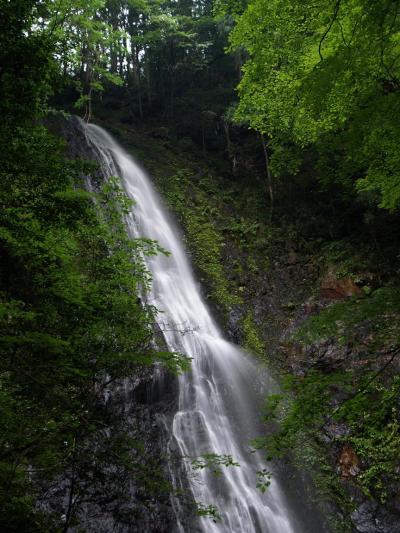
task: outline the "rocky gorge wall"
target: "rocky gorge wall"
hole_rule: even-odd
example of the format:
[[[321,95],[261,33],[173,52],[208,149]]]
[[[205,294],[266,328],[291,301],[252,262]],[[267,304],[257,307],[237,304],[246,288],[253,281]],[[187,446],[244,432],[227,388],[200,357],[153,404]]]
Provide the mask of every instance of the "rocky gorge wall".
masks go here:
[[[381,440],[374,434],[391,424],[395,431],[396,418],[389,421],[387,412],[377,415],[372,403],[370,413],[364,404],[353,408],[360,419],[375,419],[375,426],[356,426],[353,413],[347,416],[347,422],[335,419],[335,411],[344,404],[354,404],[352,396],[364,401],[363,386],[375,388],[366,403],[374,397],[379,410],[388,400],[380,396],[383,389],[393,390],[392,399],[397,395],[396,376],[400,370],[397,356],[399,312],[397,290],[393,285],[393,276],[376,263],[371,265],[358,249],[350,250],[347,242],[307,238],[286,218],[278,215],[271,224],[266,206],[268,202],[260,180],[234,177],[225,171],[219,172],[221,165],[213,154],[208,160],[191,146],[185,153],[167,130],[137,129],[113,121],[111,126],[119,140],[138,157],[153,174],[159,189],[182,227],[185,240],[205,296],[232,340],[256,354],[280,375],[285,374],[307,384],[308,377],[316,373],[325,410],[312,419],[313,430],[307,441],[291,458],[301,470],[312,472],[316,493],[309,496],[325,502],[323,512],[330,513],[333,531],[356,531],[362,533],[390,533],[400,531],[399,487],[395,468],[384,466],[395,464],[397,436],[384,435]],[[360,384],[358,391],[347,393],[341,379]],[[316,225],[327,223],[312,212],[312,206],[305,205],[304,210],[310,209]],[[379,449],[385,439],[394,444],[387,453]]]
[[[336,375],[344,375],[364,387],[363,376],[372,376],[381,388],[373,391],[378,406],[388,401],[380,397],[382,386],[396,395],[395,378],[399,371],[397,352],[399,305],[390,276],[381,269],[354,258],[358,252],[349,250],[346,243],[312,241],[283,217],[277,217],[271,224],[266,207],[267,201],[259,180],[234,179],[226,172],[219,173],[220,162],[214,155],[209,161],[191,147],[185,152],[170,136],[168,130],[131,128],[107,117],[105,125],[127,149],[135,155],[154,176],[158,187],[180,224],[204,294],[230,338],[263,359],[278,375],[287,374],[306,384],[309,376],[316,374],[320,383],[327,383],[326,389],[318,389],[326,409],[312,420],[313,431],[307,438],[307,446],[302,446],[290,458],[301,470],[311,472],[315,483],[315,493],[308,496],[324,502],[323,511],[330,514],[333,531],[356,531],[362,533],[386,533],[400,531],[397,472],[390,473],[384,464],[393,465],[393,449],[390,457],[381,450],[379,441],[354,425],[354,419],[344,422],[330,415],[349,399],[342,382],[337,383]],[[392,427],[395,422],[382,414],[379,424]],[[377,418],[361,405],[360,417]],[[386,480],[385,493],[377,486],[382,480]],[[156,503],[155,515],[163,516]]]

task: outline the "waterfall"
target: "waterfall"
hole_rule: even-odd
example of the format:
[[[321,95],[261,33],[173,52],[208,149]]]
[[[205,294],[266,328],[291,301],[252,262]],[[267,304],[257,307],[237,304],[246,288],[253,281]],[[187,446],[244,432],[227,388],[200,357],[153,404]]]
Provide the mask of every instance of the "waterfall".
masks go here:
[[[194,500],[206,506],[213,504],[218,510],[222,520],[214,522],[208,517],[203,516],[189,529],[183,525],[179,511],[179,503],[175,503],[177,518],[177,531],[188,533],[199,531],[211,533],[297,533],[323,530],[304,527],[304,521],[297,518],[284,492],[282,484],[275,475],[265,494],[256,488],[257,472],[267,468],[260,454],[251,449],[250,440],[259,435],[259,401],[261,384],[260,373],[250,357],[236,346],[225,340],[203,300],[192,271],[178,231],[171,220],[148,176],[136,162],[101,127],[90,125],[85,127],[88,141],[97,152],[105,173],[119,176],[128,195],[135,203],[128,225],[131,234],[157,240],[161,246],[170,252],[169,256],[159,255],[145,259],[153,277],[152,286],[147,298],[159,310],[158,321],[169,349],[186,355],[192,359],[191,370],[179,377],[179,409],[175,414],[170,432],[170,447],[179,452],[185,464],[184,469]],[[240,466],[222,467],[218,477],[208,468],[193,471],[191,460],[210,453],[231,456]]]

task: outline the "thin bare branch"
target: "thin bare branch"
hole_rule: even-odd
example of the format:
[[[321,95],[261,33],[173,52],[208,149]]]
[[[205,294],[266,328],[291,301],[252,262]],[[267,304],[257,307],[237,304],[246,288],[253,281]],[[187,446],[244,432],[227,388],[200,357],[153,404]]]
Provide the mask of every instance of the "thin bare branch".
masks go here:
[[[320,41],[318,50],[321,61],[323,61],[322,50],[322,45],[325,39],[332,28],[334,23],[336,20],[339,12],[341,1],[342,0],[337,0],[335,6],[332,19],[327,29],[322,36]]]

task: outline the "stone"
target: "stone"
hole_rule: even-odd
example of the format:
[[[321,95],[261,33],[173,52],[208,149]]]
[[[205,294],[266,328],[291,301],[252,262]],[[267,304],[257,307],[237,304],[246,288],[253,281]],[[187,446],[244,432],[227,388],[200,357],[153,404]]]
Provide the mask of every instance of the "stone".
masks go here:
[[[353,296],[360,295],[364,292],[361,289],[350,276],[338,277],[334,268],[330,268],[322,280],[320,288],[321,297],[322,296],[329,299],[340,299]]]
[[[354,477],[358,475],[361,469],[361,463],[360,459],[353,449],[350,445],[346,443],[343,447],[338,458],[338,467],[342,478],[346,479]]]

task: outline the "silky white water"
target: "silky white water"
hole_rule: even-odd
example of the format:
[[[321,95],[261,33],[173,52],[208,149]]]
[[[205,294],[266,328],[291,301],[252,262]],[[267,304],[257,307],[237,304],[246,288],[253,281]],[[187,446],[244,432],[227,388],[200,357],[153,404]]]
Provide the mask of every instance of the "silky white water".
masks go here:
[[[257,436],[257,423],[258,413],[257,400],[260,384],[257,368],[240,349],[224,339],[201,296],[179,236],[149,178],[136,162],[100,127],[90,124],[85,130],[89,143],[98,151],[105,174],[119,175],[127,193],[134,201],[133,213],[128,223],[131,234],[157,240],[161,246],[170,252],[169,256],[159,255],[145,259],[153,278],[151,291],[146,298],[159,309],[158,321],[170,350],[180,352],[192,358],[191,370],[179,377],[179,409],[174,416],[171,432],[171,444],[185,458],[186,472],[194,500],[205,506],[214,505],[222,518],[215,523],[208,517],[201,517],[193,527],[184,527],[177,511],[177,530],[187,533],[194,531],[252,533],[297,533],[302,530],[291,512],[278,481],[274,477],[265,494],[256,488],[257,471],[267,468],[259,454],[251,451],[250,440]],[[221,467],[221,475],[217,476],[208,468],[193,471],[191,460],[208,453],[231,456],[241,466]]]

